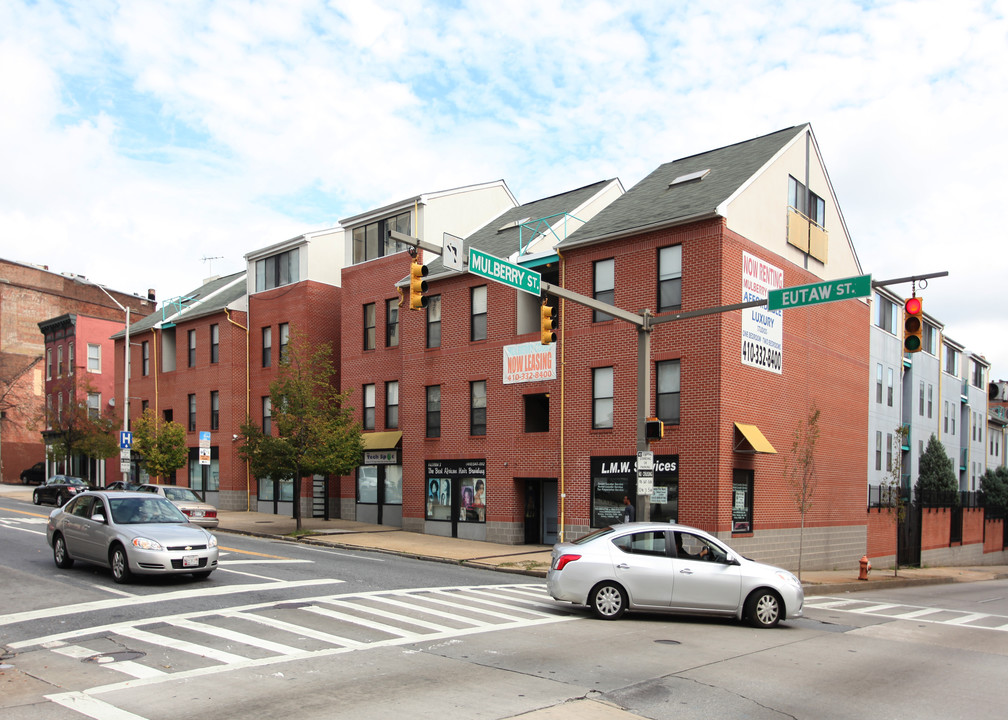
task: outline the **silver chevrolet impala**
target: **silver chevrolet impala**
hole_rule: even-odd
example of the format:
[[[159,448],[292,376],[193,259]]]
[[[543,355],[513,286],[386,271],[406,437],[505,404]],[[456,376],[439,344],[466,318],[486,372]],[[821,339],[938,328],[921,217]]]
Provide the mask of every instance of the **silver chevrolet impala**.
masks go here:
[[[47,527],[47,540],[52,549],[55,563],[59,568],[69,568],[78,560],[109,567],[116,583],[127,583],[133,574],[173,574],[188,573],[200,578],[208,577],[217,566],[219,554],[216,537],[204,528],[190,523],[185,515],[166,498],[148,493],[95,491],[80,494],[50,514]]]
[[[712,536],[695,528],[676,524],[636,522],[604,527],[570,543],[554,545],[547,580],[549,593],[554,599],[589,606],[600,619],[617,619],[627,610],[661,611],[746,618],[756,627],[775,627],[781,620],[801,616],[805,594],[798,579],[790,572],[744,558]]]

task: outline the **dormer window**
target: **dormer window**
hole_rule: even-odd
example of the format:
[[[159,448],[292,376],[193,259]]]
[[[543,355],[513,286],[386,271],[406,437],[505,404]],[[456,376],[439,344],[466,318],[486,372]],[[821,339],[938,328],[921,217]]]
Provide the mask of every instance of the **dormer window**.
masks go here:
[[[257,260],[255,265],[256,277],[255,291],[258,292],[275,288],[300,281],[299,248],[294,248],[289,250],[263,259]]]
[[[390,229],[407,235],[411,235],[410,218],[410,212],[405,212],[394,216],[353,228],[352,232],[353,252],[353,263],[356,264],[377,258],[394,254],[405,250],[406,246],[401,243],[385,239]]]

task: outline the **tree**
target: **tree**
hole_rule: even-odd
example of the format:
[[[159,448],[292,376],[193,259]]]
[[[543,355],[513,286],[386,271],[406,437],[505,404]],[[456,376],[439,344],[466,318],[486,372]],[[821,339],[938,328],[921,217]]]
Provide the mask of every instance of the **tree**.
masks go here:
[[[271,432],[267,434],[249,418],[241,428],[243,444],[238,453],[248,462],[250,472],[257,478],[290,478],[294,480],[294,514],[297,530],[301,529],[301,499],[303,477],[313,475],[347,475],[359,464],[363,448],[360,424],[353,420],[352,409],[346,405],[348,393],[340,393],[334,383],[335,374],[331,358],[332,348],[325,342],[312,349],[303,333],[292,332],[290,341],[280,361],[277,378],[270,384],[271,414]]]
[[[85,376],[78,382],[76,378],[68,379],[55,385],[59,396],[69,398],[66,403],[44,408],[41,416],[35,423],[43,427],[49,455],[56,458],[80,456],[105,459],[117,455],[119,448],[116,430],[120,423],[119,419],[111,410],[91,407],[88,400],[94,393],[94,388]]]
[[[804,533],[806,517],[811,508],[817,484],[815,472],[815,449],[820,433],[819,424],[820,411],[813,402],[806,417],[797,424],[793,434],[790,456],[787,465],[787,475],[792,489],[793,497],[801,519],[799,542],[798,578],[801,579]]]
[[[999,466],[994,469],[987,469],[981,479],[981,489],[984,495],[984,503],[985,507],[1001,511],[1002,513],[1008,509],[1008,467]]]
[[[947,455],[943,445],[933,433],[929,438],[926,448],[919,461],[919,474],[915,487],[915,493],[918,497],[922,495],[931,495],[945,493],[958,493],[958,481],[953,466],[952,460]]]
[[[138,463],[145,468],[148,474],[153,477],[161,477],[171,475],[180,468],[185,466],[188,458],[185,428],[176,422],[164,420],[148,407],[133,423],[133,449],[136,453]]]
[[[893,436],[892,463],[880,486],[880,507],[889,509],[892,522],[896,531],[896,549],[894,565],[894,577],[898,576],[899,558],[899,543],[900,527],[906,516],[906,499],[904,495],[902,460],[902,449],[909,432],[909,427],[904,425],[896,428]]]

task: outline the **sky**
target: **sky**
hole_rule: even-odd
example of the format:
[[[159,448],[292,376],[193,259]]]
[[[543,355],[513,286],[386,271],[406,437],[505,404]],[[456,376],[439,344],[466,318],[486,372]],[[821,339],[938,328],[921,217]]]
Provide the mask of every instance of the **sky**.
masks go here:
[[[1008,378],[1008,324],[1000,290],[1008,267],[1004,254],[1008,148],[1008,0],[880,2],[598,0],[594,1],[246,0],[82,0],[75,2],[0,0],[0,257],[86,277],[120,291],[168,300],[199,286],[204,277],[243,270],[245,254],[413,195],[503,179],[521,203],[616,177],[628,189],[662,163],[804,123],[811,123],[863,271],[881,279],[948,271],[916,291],[950,338],[990,360],[992,379]],[[892,288],[905,298],[910,286]]]

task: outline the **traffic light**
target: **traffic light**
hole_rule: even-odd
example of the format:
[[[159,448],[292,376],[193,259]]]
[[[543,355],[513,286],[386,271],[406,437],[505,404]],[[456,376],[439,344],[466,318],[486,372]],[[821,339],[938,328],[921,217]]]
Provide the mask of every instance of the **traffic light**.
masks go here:
[[[428,289],[428,284],[423,278],[428,275],[428,267],[415,260],[411,263],[410,298],[410,309],[418,309],[425,308],[428,303],[428,298],[423,295]]]
[[[904,327],[903,348],[905,353],[912,353],[919,352],[922,347],[923,315],[922,299],[915,296],[906,300],[904,308]]]
[[[645,422],[645,439],[650,442],[661,440],[663,438],[664,428],[664,422],[657,418],[647,418]]]
[[[554,331],[557,326],[557,310],[544,301],[541,307],[541,344],[548,345],[556,341],[556,335]]]

